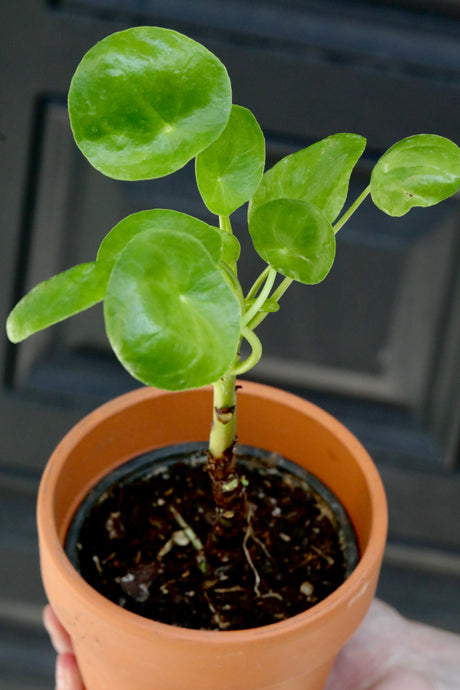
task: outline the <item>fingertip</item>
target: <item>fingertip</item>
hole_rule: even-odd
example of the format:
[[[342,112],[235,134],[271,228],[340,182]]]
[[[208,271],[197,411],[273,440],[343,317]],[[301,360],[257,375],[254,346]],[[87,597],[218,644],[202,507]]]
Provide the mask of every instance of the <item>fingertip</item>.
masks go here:
[[[70,637],[60,622],[51,606],[47,604],[43,611],[43,624],[50,637],[53,646],[57,653],[65,653],[72,652],[72,645]]]
[[[74,654],[69,653],[58,654],[56,662],[56,690],[84,690],[77,664]]]
[[[51,606],[51,605],[47,604],[44,608],[42,614],[42,618],[45,629],[49,632],[49,628],[51,628],[57,619]]]

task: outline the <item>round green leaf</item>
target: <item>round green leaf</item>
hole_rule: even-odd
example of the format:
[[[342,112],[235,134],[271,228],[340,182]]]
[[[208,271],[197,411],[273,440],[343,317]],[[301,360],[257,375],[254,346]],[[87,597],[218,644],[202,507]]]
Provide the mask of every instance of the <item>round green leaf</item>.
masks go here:
[[[238,261],[240,255],[241,247],[239,242],[235,236],[231,233],[221,229],[221,235],[223,244],[223,248],[222,259],[230,266],[234,264]]]
[[[181,390],[210,384],[220,378],[230,366],[236,355],[240,336],[241,308],[227,281],[201,243],[195,238],[183,233],[160,230],[148,230],[133,237],[119,257],[110,278],[104,303],[104,312],[108,337],[119,360],[134,377],[146,384],[169,390]]]
[[[263,259],[280,273],[285,276],[306,284],[315,284],[324,279],[333,264],[335,256],[335,235],[330,223],[323,213],[309,202],[287,199],[279,199],[260,206],[251,214],[249,229],[256,250]]]
[[[106,236],[100,246],[97,257],[98,261],[103,260],[116,260],[127,244],[135,235],[153,229],[188,233],[203,243],[215,262],[219,262],[223,254],[223,242],[222,231],[186,214],[168,209],[154,209],[142,211],[129,215],[117,224]]]
[[[262,178],[265,162],[265,141],[264,136],[253,114],[243,107],[233,105],[227,125],[217,140],[196,157],[196,177],[198,187],[204,202],[210,211],[218,215],[229,215],[251,198],[255,192]]]
[[[383,211],[392,216],[402,216],[414,207],[426,207],[434,205],[454,194],[460,189],[460,149],[454,142],[437,135],[420,134],[402,140],[391,147],[378,161],[372,172],[370,185],[373,202]]]
[[[365,149],[366,140],[359,135],[348,133],[340,133],[328,137],[282,159],[265,174],[257,191],[250,203],[250,213],[258,207],[272,200],[285,198],[311,202],[323,212],[331,224],[339,214],[347,198],[349,181],[353,168]]]
[[[32,334],[93,306],[104,298],[106,287],[113,265],[112,261],[94,262],[78,265],[47,280],[40,283],[21,299],[10,314],[7,321],[7,333],[10,340],[15,343],[20,342]]]
[[[231,85],[226,69],[217,57],[200,44],[177,32],[163,28],[143,26],[129,29],[110,35],[98,43],[84,56],[73,77],[69,93],[69,112],[71,125],[77,145],[95,168],[108,176],[123,180],[151,179],[166,175],[182,167],[217,138],[226,125],[231,110]]]

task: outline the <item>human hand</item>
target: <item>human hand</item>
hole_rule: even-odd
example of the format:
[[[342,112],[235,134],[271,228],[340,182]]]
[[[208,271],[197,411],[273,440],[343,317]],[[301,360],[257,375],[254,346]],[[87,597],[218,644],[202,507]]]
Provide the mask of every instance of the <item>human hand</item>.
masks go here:
[[[51,641],[57,653],[56,668],[56,690],[84,690],[84,688],[73,651],[72,643],[68,634],[61,624],[52,608],[49,605],[44,608],[43,617],[44,625],[50,636]]]
[[[460,636],[405,619],[392,607],[378,600],[374,600],[367,615],[359,628],[340,653],[324,690],[460,690]]]
[[[358,630],[340,653],[324,690],[458,690],[460,686],[460,636],[407,620],[391,607],[378,600],[374,600],[366,617]],[[84,690],[73,653],[70,639],[51,608],[47,606],[44,612],[44,622],[58,655],[56,669],[56,690]]]

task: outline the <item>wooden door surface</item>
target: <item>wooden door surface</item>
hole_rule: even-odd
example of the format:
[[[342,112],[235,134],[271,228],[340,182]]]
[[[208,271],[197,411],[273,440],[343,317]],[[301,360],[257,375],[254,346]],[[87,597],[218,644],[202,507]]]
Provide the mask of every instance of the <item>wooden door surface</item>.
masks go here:
[[[269,166],[284,155],[335,132],[350,131],[366,136],[369,144],[351,182],[351,198],[366,187],[369,170],[382,151],[402,137],[419,132],[439,133],[460,143],[460,3],[270,0],[239,1],[133,0],[18,0],[0,2],[0,215],[1,313],[5,317],[16,300],[37,282],[76,263],[92,260],[103,235],[126,214],[143,208],[170,207],[210,219],[197,193],[191,165],[169,179],[131,184],[108,180],[91,169],[73,143],[66,112],[66,95],[71,76],[85,50],[108,33],[137,24],[155,24],[180,30],[203,42],[225,62],[232,80],[235,102],[252,109],[267,136]],[[354,431],[376,459],[387,489],[390,512],[390,533],[379,594],[406,614],[460,633],[460,483],[459,460],[460,406],[460,199],[454,198],[440,206],[393,221],[366,203],[338,238],[337,262],[323,285],[313,287],[295,286],[283,300],[282,309],[260,328],[266,355],[251,377],[298,393],[329,409]],[[97,307],[16,347],[0,338],[0,361],[3,373],[0,402],[0,675],[5,690],[50,688],[54,657],[39,623],[44,598],[39,579],[34,511],[38,480],[51,450],[70,426],[98,404],[136,385],[110,354]],[[248,254],[240,264],[244,283],[249,284],[257,269],[257,259],[244,235],[243,211],[236,218],[236,231]]]

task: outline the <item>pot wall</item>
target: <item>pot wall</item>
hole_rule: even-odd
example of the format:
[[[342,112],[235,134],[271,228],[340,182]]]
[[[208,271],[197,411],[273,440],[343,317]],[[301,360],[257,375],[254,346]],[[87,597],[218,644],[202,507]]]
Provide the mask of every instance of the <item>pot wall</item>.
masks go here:
[[[354,572],[338,590],[311,610],[276,624],[251,630],[227,632],[212,632],[181,629],[144,619],[113,604],[92,589],[72,567],[63,550],[66,531],[76,507],[92,486],[109,470],[131,458],[156,448],[182,442],[207,440],[212,409],[212,389],[202,389],[173,394],[148,388],[129,393],[103,406],[81,421],[61,442],[50,459],[41,482],[38,503],[38,523],[43,583],[49,599],[72,638],[87,690],[263,690],[322,690],[337,653],[361,622],[374,596],[386,538],[387,512],[383,487],[371,459],[353,435],[327,413],[296,396],[259,384],[244,382],[238,393],[238,436],[241,443],[275,451],[313,472],[338,496],[348,513],[357,533],[361,551],[361,560]]]

